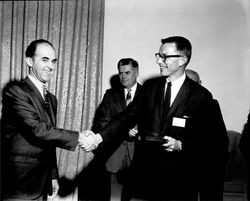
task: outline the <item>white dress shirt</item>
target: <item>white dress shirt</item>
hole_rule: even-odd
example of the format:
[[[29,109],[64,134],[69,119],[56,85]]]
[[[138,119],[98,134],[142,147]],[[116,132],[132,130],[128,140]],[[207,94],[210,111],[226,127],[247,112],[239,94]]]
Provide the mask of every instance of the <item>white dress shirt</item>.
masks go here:
[[[171,106],[174,101],[182,85],[183,84],[186,77],[186,76],[185,72],[181,77],[176,80],[172,81],[171,84],[171,99],[170,104]],[[168,82],[169,82],[167,78],[167,81],[165,85],[165,91],[166,93],[167,83]]]
[[[131,93],[130,91],[131,95],[131,101],[132,101],[135,95],[136,90],[137,86],[137,83],[129,89],[131,89]],[[124,93],[126,98],[127,97],[128,89],[126,88],[124,88]]]
[[[37,88],[41,94],[44,99],[43,90],[43,86],[46,85],[39,80],[33,76],[29,74],[28,76],[29,78],[32,82]]]

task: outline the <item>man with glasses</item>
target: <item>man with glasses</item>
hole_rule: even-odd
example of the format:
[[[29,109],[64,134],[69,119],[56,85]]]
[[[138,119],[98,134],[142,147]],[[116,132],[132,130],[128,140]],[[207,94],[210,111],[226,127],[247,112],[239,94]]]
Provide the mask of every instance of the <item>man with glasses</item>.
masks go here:
[[[192,80],[186,76],[185,70],[191,58],[192,50],[191,43],[186,38],[179,36],[174,36],[168,38],[162,39],[162,43],[156,56],[157,62],[160,68],[161,77],[152,79],[145,82],[139,93],[131,104],[105,128],[99,133],[103,139],[102,147],[103,146],[113,140],[119,139],[118,131],[134,126],[136,123],[138,126],[138,138],[135,144],[135,148],[134,157],[131,166],[132,170],[130,180],[130,185],[126,185],[125,193],[127,196],[125,200],[131,200],[127,197],[155,201],[160,200],[198,200],[198,191],[202,176],[206,174],[203,162],[207,164],[216,162],[215,158],[219,158],[224,159],[224,150],[227,149],[227,142],[216,138],[217,133],[220,132],[219,127],[212,119],[214,118],[213,101],[212,94],[205,88]],[[208,200],[218,200],[222,199],[212,195]],[[221,117],[218,122],[224,123]],[[221,145],[219,149],[217,145]]]

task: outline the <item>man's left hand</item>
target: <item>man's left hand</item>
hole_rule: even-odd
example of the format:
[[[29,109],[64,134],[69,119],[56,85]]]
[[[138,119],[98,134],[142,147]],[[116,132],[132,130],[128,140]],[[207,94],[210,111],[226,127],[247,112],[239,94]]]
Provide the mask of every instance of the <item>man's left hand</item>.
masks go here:
[[[166,143],[165,143],[161,146],[164,146],[165,150],[170,152],[174,151],[178,151],[182,150],[182,145],[181,141],[180,141],[168,136],[164,136],[165,141],[166,139]]]

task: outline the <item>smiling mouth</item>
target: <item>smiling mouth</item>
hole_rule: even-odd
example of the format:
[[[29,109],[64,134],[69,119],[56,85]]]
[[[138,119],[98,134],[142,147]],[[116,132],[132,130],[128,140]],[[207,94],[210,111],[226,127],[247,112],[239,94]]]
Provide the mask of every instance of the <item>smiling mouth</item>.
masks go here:
[[[45,73],[45,75],[50,76],[51,74],[52,73],[47,71],[43,73]]]

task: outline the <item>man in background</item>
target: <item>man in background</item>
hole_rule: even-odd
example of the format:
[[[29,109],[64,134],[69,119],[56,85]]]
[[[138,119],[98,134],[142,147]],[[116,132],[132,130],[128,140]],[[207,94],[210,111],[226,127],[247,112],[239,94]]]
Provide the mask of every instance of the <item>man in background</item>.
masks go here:
[[[185,70],[191,58],[192,48],[190,41],[181,36],[174,36],[163,39],[158,53],[155,54],[160,70],[162,77],[150,80],[144,83],[142,88],[132,103],[119,115],[110,122],[104,129],[99,132],[103,140],[103,145],[119,140],[121,131],[128,129],[136,124],[138,125],[138,139],[135,143],[135,152],[131,167],[133,173],[131,177],[130,185],[127,190],[133,198],[156,201],[165,200],[198,200],[198,194],[201,176],[207,170],[203,163],[210,164],[218,161],[213,158],[218,157],[224,161],[224,149],[227,149],[226,144],[221,138],[217,139],[217,126],[213,120],[214,116],[214,111],[210,109],[213,104],[213,98],[210,92],[206,89],[186,76]],[[223,122],[223,119],[218,119],[219,123]],[[218,198],[214,197],[209,200],[215,200]],[[128,137],[125,133],[123,138]]]
[[[199,84],[202,84],[202,82],[198,73],[195,71],[191,69],[186,69],[185,71],[188,77]]]
[[[118,61],[117,67],[119,76],[119,83],[115,83],[118,85],[112,88],[108,89],[104,95],[103,99],[96,112],[92,128],[93,132],[99,132],[113,119],[129,105],[137,94],[141,87],[137,80],[139,73],[139,67],[138,62],[131,58],[123,58]],[[109,157],[106,163],[106,168],[109,175],[108,179],[107,192],[111,192],[111,188],[119,188],[119,194],[111,197],[118,196],[117,199],[121,199],[122,185],[125,181],[127,176],[128,169],[132,160],[134,152],[134,136],[136,135],[137,131],[136,127],[135,127],[131,129],[125,129],[116,134],[121,136],[128,135],[123,142],[119,141],[118,143],[111,143],[105,146],[103,150],[106,152]]]
[[[248,175],[247,192],[247,199],[250,200],[250,111],[247,118],[247,121],[244,126],[244,128],[242,132],[242,135],[240,140],[239,147],[242,153],[247,157],[248,165]]]
[[[2,95],[2,109],[1,130],[2,168],[3,200],[46,200],[49,193],[51,200],[55,197],[58,191],[59,187],[57,179],[58,175],[56,155],[56,146],[73,152],[79,143],[85,150],[93,149],[100,143],[95,136],[88,132],[81,133],[74,131],[57,128],[56,125],[57,101],[55,96],[47,91],[47,84],[51,78],[57,64],[57,59],[54,46],[47,40],[40,39],[31,42],[26,50],[26,62],[29,68],[29,75],[24,79],[20,81],[12,81],[5,86]],[[88,139],[85,135],[89,135]]]
[[[214,124],[216,129],[216,137],[217,143],[214,143],[214,146],[218,146],[215,148],[224,152],[224,157],[220,158],[220,154],[218,158],[218,156],[214,155],[214,163],[207,163],[206,158],[204,161],[204,169],[206,169],[201,176],[199,191],[200,200],[209,200],[214,199],[219,200],[223,200],[224,185],[225,177],[226,165],[228,153],[224,146],[228,146],[229,140],[227,135],[227,131],[225,126],[220,108],[218,101],[214,99],[211,109],[213,109],[215,114],[213,118]],[[191,69],[186,69],[185,71],[188,77],[194,81],[200,84],[202,83],[199,74],[195,71]],[[221,144],[218,143],[225,142]]]

